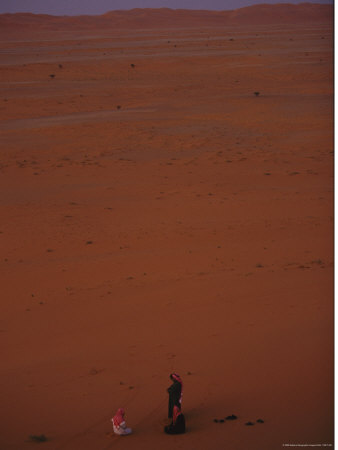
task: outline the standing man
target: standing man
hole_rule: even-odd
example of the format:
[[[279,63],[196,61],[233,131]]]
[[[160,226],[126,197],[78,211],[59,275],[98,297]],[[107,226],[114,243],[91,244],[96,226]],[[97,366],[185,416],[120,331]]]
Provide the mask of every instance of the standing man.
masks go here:
[[[181,379],[179,375],[175,373],[171,373],[173,374],[170,374],[170,378],[173,382],[171,386],[167,389],[168,394],[169,392],[168,414],[168,418],[172,419],[173,417],[173,412],[174,406],[177,406],[181,411],[181,406],[183,390],[183,384]]]

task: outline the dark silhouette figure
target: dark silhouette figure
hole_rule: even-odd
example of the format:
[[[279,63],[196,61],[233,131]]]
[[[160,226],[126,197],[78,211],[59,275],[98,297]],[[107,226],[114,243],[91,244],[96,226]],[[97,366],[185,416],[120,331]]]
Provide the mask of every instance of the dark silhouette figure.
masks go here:
[[[173,418],[173,412],[174,406],[177,406],[181,411],[181,406],[183,390],[183,386],[182,381],[179,375],[175,373],[171,373],[170,377],[173,382],[172,384],[167,390],[169,394],[168,413],[168,418]]]

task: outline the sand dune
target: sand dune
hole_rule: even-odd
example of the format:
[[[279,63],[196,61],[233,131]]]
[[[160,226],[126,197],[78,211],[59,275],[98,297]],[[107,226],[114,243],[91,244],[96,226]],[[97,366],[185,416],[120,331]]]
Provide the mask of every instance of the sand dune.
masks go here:
[[[100,16],[81,16],[77,17],[37,15],[27,13],[7,14],[0,15],[0,28],[7,28],[17,27],[60,30],[65,29],[116,28],[154,28],[165,27],[170,28],[212,26],[246,25],[265,24],[279,24],[320,23],[333,20],[333,6],[307,3],[295,5],[286,5],[282,4],[272,5],[257,5],[236,10],[219,12],[209,11],[173,10],[165,8],[157,9],[135,9],[127,11],[112,11]]]
[[[290,444],[333,445],[333,45],[332,8],[307,4],[296,6],[257,7],[224,13],[153,10],[109,13],[100,17],[1,16],[0,125],[1,140],[0,183],[1,300],[0,304],[1,370],[1,450],[29,450],[37,446],[47,450],[146,449],[279,450]],[[171,370],[180,373],[184,383],[183,407],[189,431],[182,437],[163,434],[167,411],[167,389]],[[122,440],[112,434],[111,416],[123,405],[134,434]],[[233,414],[239,418],[233,421],[214,422]],[[47,442],[37,443],[30,436],[46,436]]]

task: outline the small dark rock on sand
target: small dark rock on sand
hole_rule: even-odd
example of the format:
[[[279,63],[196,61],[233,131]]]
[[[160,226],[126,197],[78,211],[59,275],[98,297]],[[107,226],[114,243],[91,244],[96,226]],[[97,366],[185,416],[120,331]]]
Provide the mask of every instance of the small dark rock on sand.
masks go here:
[[[250,422],[245,423],[246,426],[253,426],[254,424],[255,423],[248,421]]]
[[[264,423],[264,420],[260,419],[257,419],[257,423]]]
[[[213,421],[216,423],[223,423],[226,421],[223,419],[214,419]]]
[[[237,416],[233,414],[231,415],[226,417],[226,420],[236,420],[237,418]]]
[[[46,442],[47,440],[46,436],[43,434],[41,435],[30,435],[29,437],[31,441],[38,442]]]

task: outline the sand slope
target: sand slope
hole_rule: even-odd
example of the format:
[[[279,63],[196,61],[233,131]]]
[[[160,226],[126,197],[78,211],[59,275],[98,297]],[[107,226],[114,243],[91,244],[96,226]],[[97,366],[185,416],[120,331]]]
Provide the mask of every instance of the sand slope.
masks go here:
[[[29,29],[43,29],[56,30],[67,29],[110,28],[117,29],[126,28],[130,29],[135,28],[159,28],[163,27],[170,28],[213,26],[272,24],[300,24],[309,23],[316,24],[333,20],[333,5],[324,5],[308,3],[302,3],[297,5],[287,4],[268,5],[262,4],[230,11],[210,11],[172,10],[167,8],[153,9],[140,9],[112,11],[100,16],[78,16],[80,17],[39,15],[28,13],[6,14],[0,15],[0,26],[2,30],[12,31],[14,27]]]
[[[0,126],[1,139],[0,188],[1,287],[0,333],[2,346],[0,449],[23,450],[35,447],[28,435],[46,434],[48,441],[39,445],[47,450],[139,449],[197,449],[274,450],[288,443],[333,444],[333,106],[332,21],[284,25],[263,23],[237,26],[196,28],[187,19],[185,28],[107,30],[98,25],[88,28],[84,21],[99,24],[99,18],[45,19],[45,29],[22,27],[18,36],[13,22],[2,36]],[[175,369],[184,380],[184,407],[189,433],[180,437],[163,435],[162,428],[166,417],[168,374]],[[123,440],[107,435],[111,430],[110,416],[123,405],[135,434]],[[57,34],[52,28],[59,20],[80,25]],[[39,17],[15,15],[0,20],[14,20],[40,21]],[[220,424],[212,421],[235,413],[239,420]],[[149,16],[150,12],[134,11],[128,16],[131,24],[135,14]],[[161,11],[168,25],[173,11]],[[280,7],[290,18],[295,7]],[[255,8],[251,17],[260,16],[263,7]],[[320,10],[310,4],[298,8]]]

